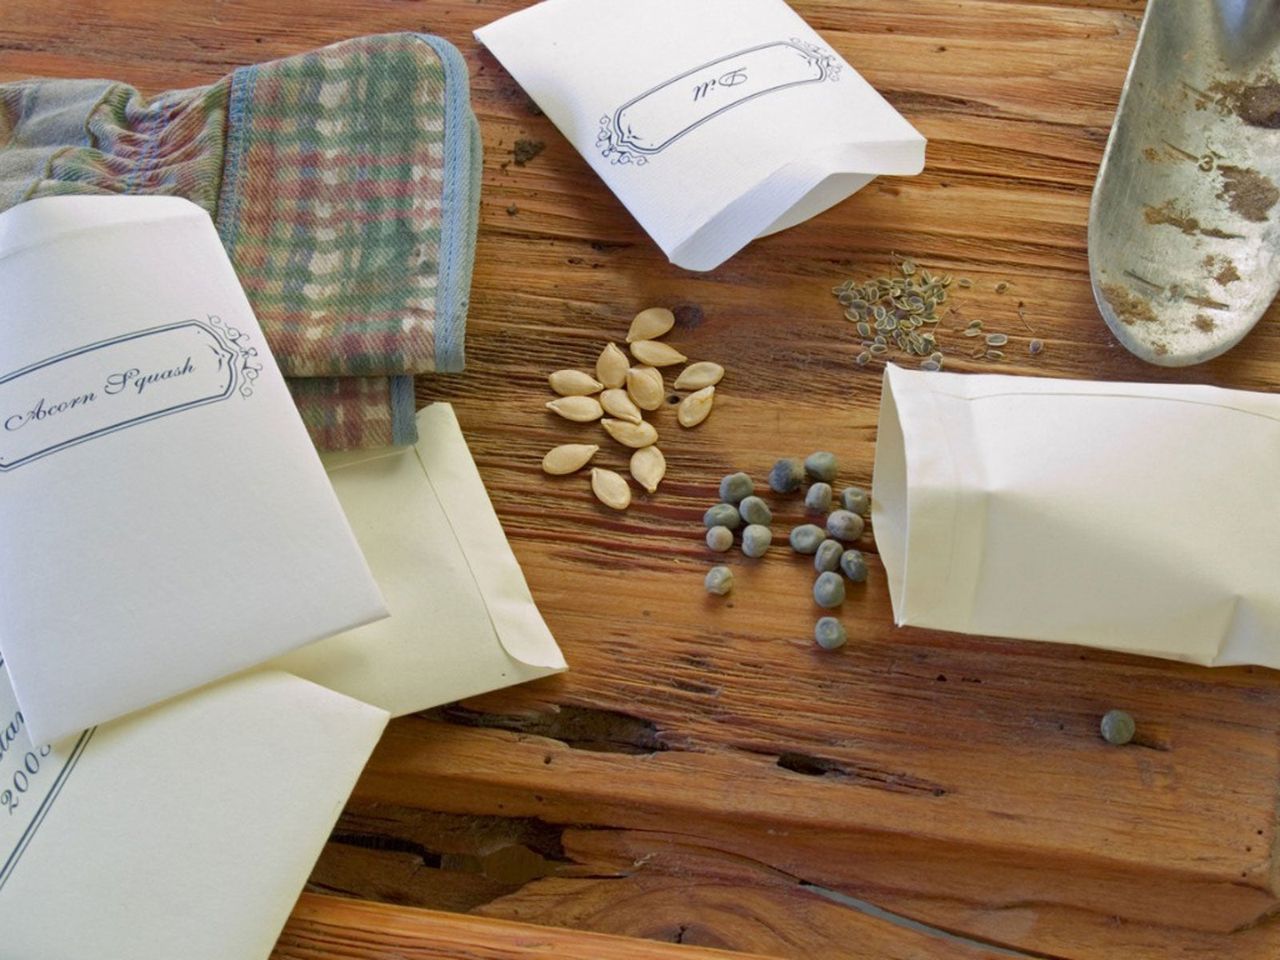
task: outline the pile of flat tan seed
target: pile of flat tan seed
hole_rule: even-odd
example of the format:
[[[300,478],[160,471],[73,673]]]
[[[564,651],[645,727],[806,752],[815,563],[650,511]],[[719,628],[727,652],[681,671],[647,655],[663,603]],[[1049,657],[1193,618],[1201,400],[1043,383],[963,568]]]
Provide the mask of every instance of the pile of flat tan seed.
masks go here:
[[[630,474],[647,491],[654,494],[666,473],[666,460],[657,444],[659,437],[653,425],[644,419],[644,413],[660,410],[666,394],[662,368],[687,363],[672,385],[676,391],[688,391],[677,407],[677,420],[683,428],[694,428],[706,420],[712,411],[717,386],[726,373],[720,365],[707,361],[691,363],[681,352],[659,340],[674,327],[675,316],[669,309],[654,307],[636,314],[626,338],[632,360],[615,342],[608,343],[596,361],[594,375],[575,369],[556,370],[547,380],[558,398],[545,404],[549,410],[570,421],[582,423],[599,421],[611,439],[634,451],[630,460]],[[552,476],[571,475],[586,466],[600,449],[597,444],[568,444],[555,447],[544,456],[541,469]],[[599,501],[616,510],[626,510],[631,502],[631,488],[625,477],[608,469],[592,468],[590,486]]]

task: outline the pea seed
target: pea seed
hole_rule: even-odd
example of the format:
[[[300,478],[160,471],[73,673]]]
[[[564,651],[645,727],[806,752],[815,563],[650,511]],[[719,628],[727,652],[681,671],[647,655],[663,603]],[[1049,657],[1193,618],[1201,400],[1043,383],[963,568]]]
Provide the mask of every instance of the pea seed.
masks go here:
[[[847,488],[842,493],[841,498],[844,509],[853,513],[865,516],[869,512],[870,502],[870,497],[866,490],[856,486]]]
[[[719,491],[721,499],[725,503],[737,505],[745,498],[754,494],[754,485],[749,475],[742,472],[726,475],[721,481]]]
[[[794,528],[791,532],[789,539],[790,545],[795,552],[803,554],[814,554],[825,538],[825,534],[822,528],[812,524],[805,524]]]
[[[864,557],[861,551],[854,549],[844,551],[839,560],[840,569],[849,580],[854,583],[862,583],[867,580],[868,572]]]
[[[804,461],[804,469],[806,473],[812,480],[830,483],[835,479],[838,469],[838,461],[832,452],[821,451],[810,454]]]
[[[1102,736],[1108,743],[1118,746],[1125,745],[1132,741],[1136,728],[1135,720],[1129,713],[1116,709],[1107,712],[1102,718],[1100,724],[1100,731]]]
[[[725,565],[718,565],[711,568],[706,575],[704,582],[706,591],[710,594],[720,596],[726,595],[732,590],[734,583],[733,571]]]
[[[741,522],[737,509],[732,504],[720,503],[709,508],[704,515],[704,524],[708,529],[718,526],[726,527],[731,531],[737,529]]]
[[[713,551],[722,553],[728,551],[733,546],[734,538],[732,530],[725,526],[713,526],[707,531],[706,538],[707,546]]]
[[[815,553],[814,567],[819,573],[836,571],[839,567],[840,560],[844,551],[843,545],[836,540],[828,539],[822,542]]]
[[[818,605],[824,608],[833,608],[839,606],[845,598],[845,591],[844,582],[839,575],[832,572],[822,572],[814,583],[813,593],[815,601]]]
[[[806,494],[805,505],[808,511],[825,514],[830,511],[833,496],[833,492],[829,483],[820,482],[812,484]]]
[[[825,650],[834,650],[844,646],[847,641],[847,633],[839,620],[834,617],[823,617],[816,622],[814,633],[815,640],[818,646]]]
[[[744,529],[742,537],[742,552],[747,556],[753,558],[762,557],[772,544],[772,530],[767,526],[756,524],[751,524]]]
[[[831,512],[827,519],[827,530],[831,537],[843,541],[854,541],[862,534],[864,527],[863,518],[858,514],[845,510],[839,510]]]
[[[777,461],[769,474],[768,483],[771,489],[779,493],[790,493],[799,488],[804,478],[804,468],[798,460],[785,458]]]
[[[740,503],[738,508],[741,518],[749,524],[768,526],[772,521],[772,513],[767,504],[758,496],[746,496]]]

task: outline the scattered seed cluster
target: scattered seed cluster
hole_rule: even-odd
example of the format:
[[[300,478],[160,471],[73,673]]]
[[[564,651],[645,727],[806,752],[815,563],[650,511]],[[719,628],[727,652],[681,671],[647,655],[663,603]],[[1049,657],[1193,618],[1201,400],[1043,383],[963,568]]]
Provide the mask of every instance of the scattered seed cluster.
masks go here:
[[[632,359],[615,343],[608,343],[596,361],[594,375],[573,368],[550,373],[548,383],[558,398],[547,403],[547,408],[565,419],[581,423],[600,421],[607,435],[622,446],[631,449],[630,474],[648,493],[655,493],[666,472],[666,460],[657,444],[659,436],[653,425],[644,419],[644,413],[661,409],[666,395],[662,367],[687,363],[685,355],[659,339],[674,327],[675,315],[665,308],[649,308],[635,315],[626,339]],[[704,361],[687,365],[673,382],[675,391],[688,391],[676,409],[677,421],[686,429],[703,423],[711,414],[717,385],[726,373],[721,365]],[[584,468],[601,448],[594,444],[567,444],[553,448],[543,457],[542,468],[548,475],[569,475]],[[596,498],[613,509],[624,510],[631,504],[631,487],[623,476],[611,470],[592,468],[590,485]]]
[[[898,273],[862,283],[848,280],[831,290],[845,310],[845,318],[856,326],[863,347],[855,360],[863,367],[875,359],[888,360],[892,351],[921,359],[920,369],[937,372],[943,368],[945,355],[938,341],[939,307],[948,301],[948,290],[954,282],[951,274],[935,275],[907,258],[900,261]],[[969,354],[970,359],[1003,360],[1007,356],[1002,348],[1011,342],[1006,333],[985,331],[983,321],[975,320],[958,333],[965,337],[981,337],[984,341]],[[1044,349],[1043,341],[1033,338],[1028,345],[1028,353],[1034,357]],[[1020,322],[1034,334],[1026,320],[1023,303],[1018,302],[1017,313]],[[954,284],[963,289],[971,289],[974,283],[967,278],[959,278]],[[993,287],[997,294],[1007,293],[1010,283],[1001,281]],[[956,314],[955,308],[948,308],[948,314]]]
[[[773,493],[793,494],[809,483],[804,499],[807,512],[823,515],[823,524],[807,523],[794,526],[787,538],[794,553],[813,557],[816,578],[813,588],[814,601],[825,610],[840,607],[846,596],[846,581],[859,584],[867,580],[867,568],[862,552],[849,546],[863,534],[871,499],[865,490],[854,486],[844,489],[837,504],[832,486],[839,470],[835,454],[823,451],[812,454],[803,461],[786,457],[777,461],[769,473],[768,484]],[[703,516],[708,548],[720,554],[733,549],[736,531],[741,528],[741,550],[746,557],[763,557],[772,544],[772,510],[756,492],[751,476],[740,472],[723,477],[719,488],[720,502],[709,507]],[[824,616],[815,624],[815,643],[830,651],[846,643],[846,631],[835,616]],[[733,572],[725,565],[715,565],[705,578],[706,592],[719,596],[727,595],[733,587]]]

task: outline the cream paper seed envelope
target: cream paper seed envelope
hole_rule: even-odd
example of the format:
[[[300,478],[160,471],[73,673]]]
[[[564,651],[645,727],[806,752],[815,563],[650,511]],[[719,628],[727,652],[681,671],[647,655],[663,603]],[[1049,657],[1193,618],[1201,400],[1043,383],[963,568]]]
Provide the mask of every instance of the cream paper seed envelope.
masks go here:
[[[0,547],[0,640],[18,702],[37,743],[54,741],[250,667],[307,643],[384,616],[383,604],[208,214],[192,203],[169,197],[63,196],[32,200],[0,214]]]
[[[387,719],[386,712],[285,674],[264,672],[222,683],[73,737],[51,749],[32,739],[0,668],[0,958],[18,960],[266,960]]]
[[[563,671],[567,664],[535,604],[490,502],[451,406],[438,402],[417,413],[419,440],[414,448],[329,454],[324,458],[336,492],[392,612],[389,618],[311,645],[278,660],[272,665],[381,707],[398,716]]]
[[[844,199],[881,174],[913,175],[923,168],[925,141],[839,54],[782,0],[547,0],[476,30],[476,38],[494,54],[620,199],[674,264],[693,270],[712,270],[754,239],[800,223]]]

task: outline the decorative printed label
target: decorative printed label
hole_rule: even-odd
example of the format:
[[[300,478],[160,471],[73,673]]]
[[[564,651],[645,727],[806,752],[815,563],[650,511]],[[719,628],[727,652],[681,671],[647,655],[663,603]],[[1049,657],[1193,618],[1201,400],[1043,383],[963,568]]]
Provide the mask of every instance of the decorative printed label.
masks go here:
[[[654,87],[619,107],[613,114],[602,118],[596,145],[612,163],[644,165],[653,156],[714,117],[759,97],[800,85],[838,80],[843,65],[838,56],[820,45],[793,38],[752,47],[700,65]]]
[[[7,471],[78,444],[162,417],[239,395],[248,397],[262,368],[256,350],[245,335],[211,314],[206,320],[188,320],[147,329],[85,346],[31,365],[0,378],[0,471]]]
[[[33,746],[27,733],[24,717],[18,708],[2,660],[0,660],[0,859],[0,891],[4,887],[30,843],[43,823],[91,739],[94,730],[86,730],[67,749],[55,752],[50,746]]]

